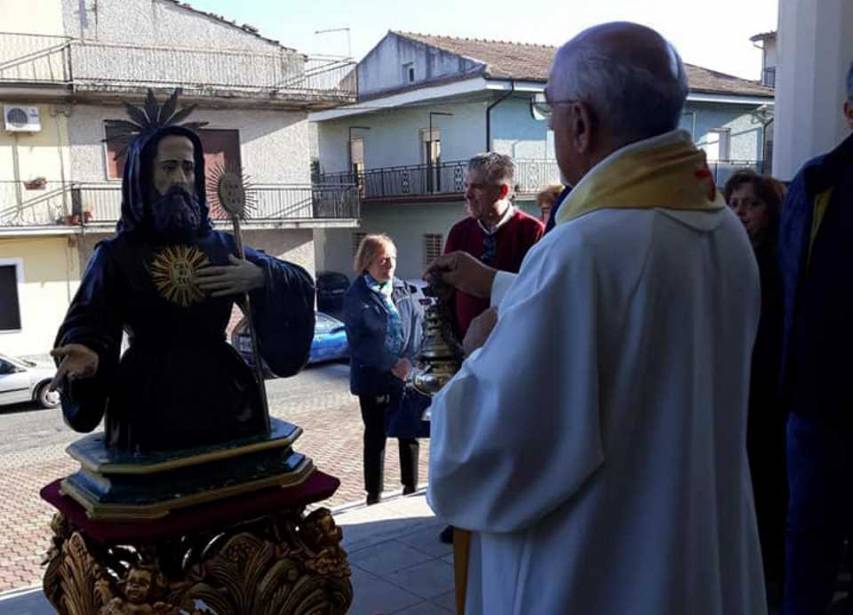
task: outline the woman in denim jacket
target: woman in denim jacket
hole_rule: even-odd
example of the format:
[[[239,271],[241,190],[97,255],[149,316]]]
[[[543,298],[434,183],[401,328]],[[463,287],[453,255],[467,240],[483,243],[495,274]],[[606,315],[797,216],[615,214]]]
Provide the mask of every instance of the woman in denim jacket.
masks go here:
[[[422,332],[422,310],[406,285],[394,276],[396,265],[396,247],[389,237],[382,235],[368,235],[361,241],[355,258],[354,269],[357,275],[344,297],[344,319],[351,357],[350,372],[351,392],[358,396],[365,429],[364,434],[363,463],[368,505],[378,503],[383,488],[385,443],[385,413],[401,401],[407,377],[412,369],[412,362],[420,347]],[[417,488],[419,443],[416,438],[398,438],[403,494],[411,493]]]

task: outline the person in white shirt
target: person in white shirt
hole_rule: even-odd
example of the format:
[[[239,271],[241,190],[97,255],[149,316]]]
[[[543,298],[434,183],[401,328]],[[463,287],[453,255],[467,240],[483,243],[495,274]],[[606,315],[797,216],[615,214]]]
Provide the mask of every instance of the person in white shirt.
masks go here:
[[[528,253],[518,274],[498,273],[463,253],[445,254],[427,273],[471,294],[491,298],[493,308],[474,321],[466,337],[467,361],[432,403],[429,503],[440,517],[471,532],[464,592],[466,614],[695,615],[762,615],[766,610],[760,553],[745,442],[751,353],[760,311],[758,272],[748,237],[736,216],[723,205],[701,151],[677,128],[688,89],[684,67],[675,49],[654,30],[631,23],[610,23],[586,30],[558,50],[546,90],[558,164],[573,189],[556,213],[556,227]]]

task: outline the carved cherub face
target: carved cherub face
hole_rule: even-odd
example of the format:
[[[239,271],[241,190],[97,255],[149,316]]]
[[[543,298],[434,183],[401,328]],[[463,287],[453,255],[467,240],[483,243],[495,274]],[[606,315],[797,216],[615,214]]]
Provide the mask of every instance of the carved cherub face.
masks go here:
[[[142,604],[147,601],[150,593],[153,582],[152,574],[150,571],[142,569],[132,569],[128,575],[126,581],[124,591],[127,601],[133,604]]]

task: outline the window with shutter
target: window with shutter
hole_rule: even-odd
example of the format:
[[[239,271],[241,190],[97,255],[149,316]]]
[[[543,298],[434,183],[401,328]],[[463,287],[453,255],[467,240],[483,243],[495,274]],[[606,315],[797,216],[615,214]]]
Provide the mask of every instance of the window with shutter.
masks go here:
[[[21,329],[21,314],[19,302],[18,287],[18,265],[14,264],[0,264],[0,331],[16,331]]]

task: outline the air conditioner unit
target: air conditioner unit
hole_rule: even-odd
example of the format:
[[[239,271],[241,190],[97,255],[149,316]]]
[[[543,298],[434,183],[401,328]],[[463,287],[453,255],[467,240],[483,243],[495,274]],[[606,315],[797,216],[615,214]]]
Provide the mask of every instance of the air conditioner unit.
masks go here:
[[[9,132],[37,132],[41,131],[41,126],[39,112],[39,108],[35,106],[4,105],[4,114],[5,130]]]

